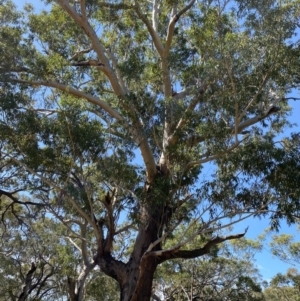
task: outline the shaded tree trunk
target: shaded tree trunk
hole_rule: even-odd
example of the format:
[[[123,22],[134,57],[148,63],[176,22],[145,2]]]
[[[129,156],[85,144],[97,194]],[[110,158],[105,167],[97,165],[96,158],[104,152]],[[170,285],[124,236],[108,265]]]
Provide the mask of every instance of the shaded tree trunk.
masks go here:
[[[152,293],[152,286],[154,274],[159,263],[156,257],[152,256],[145,256],[145,253],[148,249],[151,243],[155,242],[162,234],[163,226],[166,220],[165,211],[168,192],[166,185],[158,185],[158,188],[150,187],[145,187],[145,200],[140,209],[140,223],[137,237],[135,242],[133,251],[128,262],[125,264],[115,259],[109,254],[105,254],[100,251],[97,257],[97,262],[103,272],[115,279],[119,284],[121,293],[120,294],[120,301],[145,301],[150,300]],[[151,251],[161,250],[161,244],[156,244]],[[164,193],[161,192],[163,188]]]
[[[148,258],[140,263],[138,262],[130,262],[128,265],[128,273],[129,271],[128,277],[123,285],[120,287],[121,291],[120,301],[145,301],[150,300],[152,293],[152,285],[154,274],[156,270],[157,266],[156,259],[154,258]]]
[[[145,301],[150,300],[152,293],[152,285],[155,271],[159,263],[156,257],[152,256],[145,256],[145,253],[148,249],[151,243],[155,242],[162,234],[164,226],[169,217],[166,216],[167,200],[168,200],[169,192],[168,177],[161,174],[159,174],[152,188],[151,186],[145,188],[146,192],[145,203],[141,209],[141,213],[139,231],[135,243],[134,249],[129,261],[126,265],[126,280],[120,285],[121,293],[120,301]],[[153,247],[152,251],[161,250],[161,244],[159,243]]]

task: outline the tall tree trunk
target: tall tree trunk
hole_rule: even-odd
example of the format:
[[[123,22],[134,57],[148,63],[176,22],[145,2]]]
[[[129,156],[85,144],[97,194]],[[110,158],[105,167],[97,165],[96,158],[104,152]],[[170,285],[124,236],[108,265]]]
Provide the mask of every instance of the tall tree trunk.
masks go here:
[[[116,280],[119,284],[121,293],[120,298],[121,301],[149,301],[152,294],[152,286],[154,274],[159,263],[155,257],[145,255],[151,243],[155,242],[162,234],[164,226],[170,216],[167,216],[166,211],[169,195],[169,191],[168,176],[161,173],[160,172],[152,185],[145,184],[144,199],[140,205],[139,228],[133,251],[128,262],[125,264],[117,260],[111,256],[110,252],[106,253],[104,250],[105,243],[100,243],[101,247],[96,257],[97,263],[103,272]],[[157,243],[150,251],[156,251],[161,250],[161,244]]]
[[[134,249],[129,261],[126,265],[126,281],[120,286],[121,292],[120,301],[146,301],[150,300],[152,293],[152,287],[153,279],[158,263],[155,257],[145,256],[145,254],[151,243],[155,242],[162,234],[163,228],[166,221],[166,217],[165,210],[169,192],[168,178],[160,175],[153,187],[146,188],[146,197],[145,204],[142,206],[141,211],[139,231],[135,243]],[[161,249],[161,244],[159,243],[153,247],[152,251],[156,251]]]

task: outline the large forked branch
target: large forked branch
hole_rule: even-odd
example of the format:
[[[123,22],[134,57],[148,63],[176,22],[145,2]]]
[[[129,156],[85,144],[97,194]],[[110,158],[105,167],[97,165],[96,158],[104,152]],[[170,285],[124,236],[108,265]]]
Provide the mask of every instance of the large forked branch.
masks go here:
[[[195,0],[190,1],[188,5],[178,13],[176,4],[172,9],[171,19],[168,28],[166,41],[164,47],[159,36],[157,32],[158,28],[156,16],[157,16],[157,9],[158,9],[156,0],[154,3],[152,19],[152,24],[148,19],[146,15],[142,11],[137,0],[135,2],[135,10],[137,14],[146,26],[154,44],[157,51],[160,56],[161,60],[161,66],[163,78],[164,94],[166,101],[166,105],[164,130],[164,134],[163,149],[166,150],[170,134],[170,122],[169,118],[170,110],[168,102],[171,100],[172,94],[172,88],[170,72],[168,64],[168,58],[172,42],[175,26],[175,24],[183,14],[191,8],[195,2]],[[165,165],[167,159],[165,156],[164,152],[163,152],[160,159],[160,164]]]
[[[115,94],[122,100],[120,103],[125,110],[131,117],[133,124],[135,134],[134,136],[142,155],[144,162],[146,166],[148,182],[153,182],[156,172],[156,166],[153,154],[151,150],[146,136],[143,132],[143,126],[140,121],[136,114],[133,114],[134,108],[129,105],[126,101],[126,91],[124,91],[113,68],[110,65],[109,60],[106,55],[106,51],[104,47],[100,42],[95,31],[89,23],[87,19],[77,13],[74,8],[70,6],[67,0],[58,0],[58,2],[62,8],[66,11],[77,24],[82,27],[92,43],[92,47],[97,54],[100,61],[103,66],[99,66],[101,70],[108,78],[110,82]]]
[[[143,21],[147,28],[151,36],[155,47],[161,58],[163,56],[164,48],[161,42],[160,38],[157,33],[157,32],[153,27],[148,19],[146,15],[144,15],[140,8],[138,1],[136,0],[135,3],[135,10],[140,19]]]
[[[168,58],[170,51],[174,33],[175,27],[176,22],[178,21],[180,17],[192,7],[196,0],[192,0],[181,11],[177,13],[177,7],[175,4],[172,10],[171,17],[171,19],[169,23],[165,45],[163,53],[162,57],[161,55],[162,61],[163,77],[165,89],[165,97],[169,97],[172,95],[172,91],[170,73],[168,66]]]
[[[168,56],[170,50],[171,42],[172,44],[172,39],[174,34],[175,24],[183,14],[189,10],[194,4],[196,0],[193,0],[189,2],[180,12],[173,14],[170,22],[168,28],[166,43],[164,53],[165,56]],[[174,9],[173,11],[175,12],[176,10]]]

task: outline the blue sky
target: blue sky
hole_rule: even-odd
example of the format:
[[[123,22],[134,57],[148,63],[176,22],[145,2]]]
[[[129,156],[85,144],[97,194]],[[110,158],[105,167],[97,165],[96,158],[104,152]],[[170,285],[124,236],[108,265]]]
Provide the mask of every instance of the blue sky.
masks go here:
[[[265,246],[264,250],[256,255],[256,262],[259,269],[264,279],[268,280],[278,272],[284,273],[291,266],[279,260],[273,256],[269,251],[268,247]],[[246,237],[254,239],[264,231],[269,225],[269,221],[266,219],[255,219],[251,218],[240,223],[235,227],[235,232],[239,232],[243,231],[246,227],[250,226],[249,227]],[[298,101],[290,101],[290,104],[293,110],[289,120],[294,123],[299,123],[300,119],[300,100]],[[42,1],[38,0],[29,0],[25,1],[21,0],[14,0],[14,1],[20,9],[25,3],[29,3],[33,5],[38,12],[46,6]],[[299,241],[300,239],[299,233],[296,232],[296,225],[290,227],[284,222],[282,222],[279,233],[295,234]],[[300,131],[300,127],[297,126],[292,129],[287,129],[283,135],[286,136],[293,132]],[[289,96],[299,97],[300,95],[295,91]],[[297,36],[296,39],[300,39]],[[299,268],[300,270],[300,263]]]

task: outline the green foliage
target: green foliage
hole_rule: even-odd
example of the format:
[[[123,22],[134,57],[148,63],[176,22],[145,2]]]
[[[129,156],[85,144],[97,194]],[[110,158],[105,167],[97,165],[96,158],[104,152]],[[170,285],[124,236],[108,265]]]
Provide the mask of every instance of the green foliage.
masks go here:
[[[271,281],[269,287],[265,289],[264,293],[266,298],[266,301],[273,300],[279,301],[283,300],[287,300],[296,301],[300,300],[299,296],[300,288],[300,275],[296,269],[290,268],[284,275],[280,273],[274,276]]]
[[[291,110],[287,95],[300,85],[299,42],[296,35],[299,26],[300,0],[273,1],[145,1],[45,1],[48,6],[38,14],[29,3],[19,12],[11,1],[5,0],[0,7],[0,171],[1,215],[9,240],[2,254],[8,254],[11,246],[16,255],[3,259],[3,270],[10,269],[19,251],[19,262],[23,275],[30,266],[30,258],[36,258],[38,268],[34,278],[41,276],[42,257],[54,271],[50,278],[59,288],[49,298],[67,297],[75,300],[105,298],[105,289],[111,285],[107,300],[116,299],[115,282],[105,278],[102,288],[97,286],[105,274],[118,281],[123,297],[143,290],[143,261],[147,260],[150,281],[158,263],[177,258],[176,264],[166,262],[162,278],[168,278],[170,271],[185,278],[185,287],[192,268],[200,280],[197,293],[211,294],[217,286],[201,287],[206,272],[212,281],[215,271],[227,269],[222,276],[226,279],[239,272],[230,293],[224,285],[224,294],[231,294],[233,300],[262,300],[259,283],[241,270],[250,268],[247,262],[219,255],[219,243],[243,235],[219,237],[223,230],[246,216],[270,217],[271,226],[277,230],[283,217],[290,223],[296,223],[300,210],[299,133],[286,135],[284,131],[291,126],[288,118]],[[274,240],[274,252],[281,257],[283,246],[289,246],[288,254],[297,257],[298,244],[290,241],[290,237],[281,236]],[[14,270],[8,277],[2,276],[16,297],[24,279]],[[240,248],[246,253],[249,248],[261,248],[256,242],[241,240],[230,248]],[[180,260],[209,252],[213,255],[207,261],[197,260],[184,266]],[[40,298],[36,289],[30,297]],[[205,167],[208,162],[213,162],[213,167]],[[186,298],[182,292],[176,298]],[[27,229],[22,237],[22,226]]]

